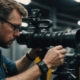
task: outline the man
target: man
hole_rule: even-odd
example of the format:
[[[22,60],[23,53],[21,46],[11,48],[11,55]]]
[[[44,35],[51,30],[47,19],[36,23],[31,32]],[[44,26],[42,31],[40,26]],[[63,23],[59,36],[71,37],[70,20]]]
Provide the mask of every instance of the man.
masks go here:
[[[37,56],[36,51],[40,51],[40,49],[32,49],[25,55],[19,60],[15,62],[12,61],[8,59],[4,56],[1,53],[1,49],[0,52],[0,80],[37,80],[40,76],[48,71],[48,69],[55,68],[62,64],[64,61],[64,59],[66,51],[60,44],[59,46],[57,46],[48,50],[43,60],[37,64],[36,64],[29,69],[27,71],[27,69],[31,63],[36,57]],[[22,17],[27,17],[28,14],[25,8],[20,5],[20,4],[13,0],[0,0],[0,47],[7,48],[9,48],[14,40],[20,35],[19,32],[19,28],[21,25],[22,21]]]

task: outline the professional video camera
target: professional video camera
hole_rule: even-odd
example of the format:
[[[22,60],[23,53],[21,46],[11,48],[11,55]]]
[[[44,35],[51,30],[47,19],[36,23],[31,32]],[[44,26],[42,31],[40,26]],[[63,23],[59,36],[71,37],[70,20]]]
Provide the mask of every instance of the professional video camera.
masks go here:
[[[52,21],[48,19],[40,19],[40,12],[39,14],[40,10],[38,9],[32,9],[31,12],[31,16],[28,16],[30,17],[26,19],[30,21],[30,23],[34,26],[32,27],[28,27],[30,28],[26,31],[22,30],[20,33],[20,37],[17,38],[17,42],[20,44],[25,44],[30,48],[39,47],[43,48],[46,47],[59,45],[63,45],[63,47],[68,47],[75,48],[79,42],[80,40],[80,35],[79,37],[80,33],[80,29],[75,29],[69,32],[70,31],[66,32],[68,31],[62,31],[52,32],[52,33],[47,30],[52,26]],[[41,25],[43,24],[47,26],[45,26]]]
[[[32,9],[31,12],[31,16],[29,16],[26,20],[30,21],[30,25],[31,23],[33,27],[30,27],[26,30],[22,30],[20,31],[20,35],[17,39],[17,42],[20,44],[25,44],[29,47],[27,48],[35,48],[39,47],[43,49],[42,55],[41,53],[40,55],[41,59],[43,58],[45,54],[48,49],[48,47],[52,46],[61,45],[64,47],[68,47],[76,49],[76,48],[80,48],[80,29],[76,29],[69,31],[61,31],[53,32],[49,32],[49,28],[51,27],[53,22],[51,20],[47,19],[41,19],[40,16],[41,16],[40,11],[39,9]],[[74,60],[73,61],[74,62],[70,62],[72,61],[70,60],[68,62],[66,57],[65,63],[54,71],[54,72],[52,73],[57,75],[57,77],[54,77],[54,80],[76,80],[80,79],[76,77],[79,77],[77,76],[78,74],[77,72],[79,68],[77,70],[78,65],[76,63],[78,62],[76,61],[80,62],[79,61],[77,57],[78,56],[74,54],[74,56],[67,56],[69,57]],[[72,64],[77,65],[75,69],[75,67],[73,67],[74,73],[75,73],[77,74],[72,74],[73,72],[71,70],[71,66],[70,68],[71,63],[74,63]],[[42,79],[41,77],[41,80],[45,80],[44,78]]]

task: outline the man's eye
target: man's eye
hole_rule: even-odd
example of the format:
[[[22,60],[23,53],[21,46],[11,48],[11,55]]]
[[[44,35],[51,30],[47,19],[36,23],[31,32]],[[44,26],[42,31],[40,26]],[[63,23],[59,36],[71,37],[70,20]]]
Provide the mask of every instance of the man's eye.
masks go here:
[[[15,31],[17,28],[17,26],[12,26],[12,27]]]

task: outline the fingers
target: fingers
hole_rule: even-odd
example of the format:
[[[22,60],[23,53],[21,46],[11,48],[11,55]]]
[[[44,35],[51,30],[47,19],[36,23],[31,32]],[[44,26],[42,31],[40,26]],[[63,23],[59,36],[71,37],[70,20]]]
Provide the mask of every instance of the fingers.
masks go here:
[[[42,51],[42,49],[40,48],[32,48],[33,51]]]
[[[63,49],[59,50],[59,53],[64,54],[66,53],[66,49]]]
[[[64,59],[66,55],[65,56],[66,52],[66,49],[63,49],[59,50],[58,54],[59,58],[64,60]]]
[[[65,55],[61,55],[60,53],[59,58],[60,59],[64,59],[65,57]]]
[[[56,46],[55,49],[59,50],[63,48],[60,44],[59,46]]]
[[[65,63],[64,62],[64,59],[61,59],[61,64]]]

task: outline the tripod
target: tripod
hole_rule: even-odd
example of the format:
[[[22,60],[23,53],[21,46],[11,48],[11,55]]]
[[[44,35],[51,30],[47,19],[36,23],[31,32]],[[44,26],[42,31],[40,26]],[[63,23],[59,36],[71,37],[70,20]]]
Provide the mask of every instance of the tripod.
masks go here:
[[[64,64],[60,66],[54,70],[53,71],[52,73],[54,76],[53,80],[80,80],[79,71],[80,64],[79,66],[80,62],[80,47],[78,47],[75,49],[75,53],[72,55],[71,56],[69,55],[66,56]],[[44,57],[44,56],[48,49],[47,48],[43,49],[44,50],[40,53],[39,54],[40,59],[41,57],[41,61]],[[45,74],[41,76],[40,79],[41,80],[46,80],[46,78],[47,74]]]
[[[79,74],[80,60],[80,49],[78,46],[75,50],[75,54],[71,56],[66,56],[66,58],[64,64],[59,67],[52,72],[53,76],[54,75],[56,76],[52,79],[54,80],[80,80],[80,75],[79,77],[80,74]],[[70,59],[71,59],[71,60],[70,61]]]
[[[70,72],[73,70],[68,69],[67,63],[65,63],[52,72],[53,75],[54,73],[55,77],[54,76],[53,80],[76,80],[76,76],[72,73]]]

